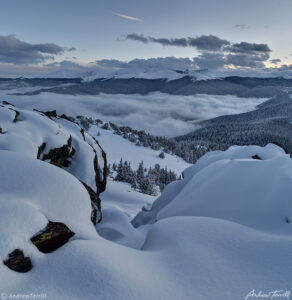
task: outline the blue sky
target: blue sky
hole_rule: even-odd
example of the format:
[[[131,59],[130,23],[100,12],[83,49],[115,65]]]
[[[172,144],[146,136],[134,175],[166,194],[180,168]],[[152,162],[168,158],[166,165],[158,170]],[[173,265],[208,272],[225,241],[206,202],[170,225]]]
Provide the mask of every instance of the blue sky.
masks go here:
[[[56,61],[66,59],[85,63],[101,59],[109,59],[130,60],[136,58],[165,57],[169,56],[184,57],[193,57],[199,54],[196,48],[188,47],[163,46],[157,43],[143,43],[131,40],[124,40],[127,34],[135,33],[156,38],[172,38],[195,37],[203,35],[214,35],[222,39],[235,43],[243,42],[268,44],[271,50],[270,57],[274,59],[279,58],[285,64],[290,64],[291,60],[292,46],[290,39],[292,0],[183,0],[179,1],[175,0],[71,0],[0,0],[0,36],[15,34],[19,40],[32,44],[52,43],[64,47],[76,47],[76,51],[66,52],[55,57]],[[143,22],[131,20],[117,16],[114,12],[142,19]]]

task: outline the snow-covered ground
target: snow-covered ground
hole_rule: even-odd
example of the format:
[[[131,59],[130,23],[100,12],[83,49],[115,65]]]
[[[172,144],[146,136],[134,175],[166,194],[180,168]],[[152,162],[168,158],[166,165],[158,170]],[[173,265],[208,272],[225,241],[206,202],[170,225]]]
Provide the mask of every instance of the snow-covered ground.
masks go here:
[[[90,206],[85,188],[72,175],[59,168],[12,151],[0,151],[0,181],[1,223],[0,230],[2,239],[0,255],[2,261],[15,247],[20,247],[32,259],[33,267],[29,273],[18,274],[0,263],[0,291],[8,296],[12,294],[45,294],[47,299],[61,300],[72,299],[120,299],[127,300],[146,299],[184,299],[219,299],[230,300],[245,299],[251,293],[285,293],[287,299],[291,288],[292,256],[291,218],[292,214],[291,194],[292,190],[292,159],[274,144],[263,147],[233,147],[226,152],[216,151],[201,158],[197,164],[186,169],[183,180],[171,184],[154,204],[152,210],[136,216],[138,228],[131,227],[128,216],[122,210],[134,213],[136,193],[120,193],[120,186],[109,184],[106,198],[111,199],[120,195],[121,199],[128,199],[124,206],[116,206],[116,202],[104,209],[104,221],[96,226],[97,232],[89,221]],[[45,225],[48,216],[56,221],[63,221],[77,233],[66,245],[49,254],[42,253],[29,241],[30,236]],[[263,160],[254,159],[255,154]],[[137,199],[142,204],[146,199]]]
[[[144,167],[148,168],[150,167],[154,167],[155,164],[159,164],[163,168],[167,167],[173,171],[178,175],[180,175],[182,171],[190,165],[181,158],[176,156],[165,153],[165,159],[159,158],[160,151],[156,151],[150,148],[141,146],[137,146],[133,143],[119,135],[114,134],[112,130],[105,130],[100,127],[96,126],[91,126],[88,132],[93,136],[95,136],[100,142],[107,155],[108,162],[112,164],[119,162],[121,158],[130,162],[132,167],[136,169],[141,161],[143,161]]]

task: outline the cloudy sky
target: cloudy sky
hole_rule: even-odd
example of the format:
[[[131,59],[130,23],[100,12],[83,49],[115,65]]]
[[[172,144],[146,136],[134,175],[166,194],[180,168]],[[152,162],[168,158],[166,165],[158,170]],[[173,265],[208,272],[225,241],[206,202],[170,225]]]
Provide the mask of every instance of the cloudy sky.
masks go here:
[[[50,71],[55,68],[67,67],[80,69],[95,65],[97,60],[108,59],[128,61],[136,58],[177,57],[185,57],[193,59],[197,68],[219,68],[223,67],[248,68],[276,67],[292,64],[292,46],[289,33],[292,23],[291,15],[292,0],[172,0],[61,0],[0,0],[0,76],[23,75],[29,72]],[[64,61],[59,65],[55,63]]]

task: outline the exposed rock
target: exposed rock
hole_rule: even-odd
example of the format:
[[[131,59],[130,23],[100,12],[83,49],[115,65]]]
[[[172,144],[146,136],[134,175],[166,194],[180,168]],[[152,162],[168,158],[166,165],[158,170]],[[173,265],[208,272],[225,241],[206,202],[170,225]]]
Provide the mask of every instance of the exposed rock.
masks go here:
[[[92,211],[91,216],[91,220],[94,225],[101,222],[102,218],[101,205],[101,201],[99,197],[99,194],[96,192],[90,187],[85,183],[81,181],[81,182],[87,190],[91,200]]]
[[[85,136],[84,130],[82,127],[80,131],[84,141],[86,141]]]
[[[254,159],[261,160],[262,160],[261,156],[260,158],[257,154],[251,157]]]
[[[1,121],[0,134],[7,134],[7,139],[1,141],[0,150],[10,149],[17,152],[23,152],[23,149],[30,149],[27,153],[31,153],[33,157],[64,169],[76,177],[79,181],[83,181],[94,193],[88,191],[90,196],[92,209],[92,215],[91,219],[94,224],[101,220],[100,195],[105,189],[106,185],[107,166],[106,155],[96,139],[95,139],[82,128],[70,117],[64,114],[58,117],[56,110],[44,112],[34,109],[35,113],[28,111],[0,104],[0,109],[2,113],[9,115],[9,118],[6,118]],[[17,145],[5,145],[13,140],[9,136],[14,136],[15,132],[22,137]],[[21,126],[11,126],[11,122],[14,117],[11,111],[15,111],[15,120],[20,122],[20,116],[22,124],[18,124]],[[44,132],[44,128],[49,129]]]
[[[74,123],[77,124],[74,119],[75,118],[65,115],[67,114],[62,114],[62,115],[58,117],[62,119],[66,119],[66,120]]]
[[[16,123],[18,120],[19,115],[20,115],[19,111],[15,110],[16,109],[8,108],[11,110],[15,112],[15,116],[13,120],[13,123]]]
[[[54,251],[68,242],[68,241],[75,233],[70,230],[64,223],[57,222],[53,222],[49,221],[49,222],[45,229],[44,229],[31,238],[32,243],[42,252],[45,253],[49,253]]]
[[[19,272],[24,273],[30,271],[32,268],[32,263],[30,258],[29,257],[25,257],[23,251],[19,249],[16,249],[9,254],[8,253],[8,258],[2,262],[7,266],[7,267],[16,272]]]
[[[57,118],[57,115],[56,110],[54,110],[45,112],[42,113],[51,119],[52,117]]]
[[[14,105],[4,100],[3,102],[2,100],[2,104],[7,105],[13,106],[14,108]]]
[[[98,167],[98,159],[97,155],[95,156],[94,163],[94,167],[96,175],[96,185],[98,189],[98,192],[101,193],[106,190],[107,178],[108,171],[107,164],[107,157],[105,152],[97,140],[93,137],[92,137],[94,141],[99,148],[101,152],[101,155],[103,159],[104,163],[104,165],[102,169],[102,176],[100,173]]]
[[[46,146],[46,144],[44,141],[38,148],[37,159],[40,159],[40,157],[44,150]]]
[[[72,141],[72,137],[70,136],[66,144],[59,148],[55,148],[50,150],[49,153],[44,155],[42,159],[43,160],[49,160],[50,163],[56,166],[61,167],[68,167],[70,164],[70,158],[72,158],[75,153],[75,149],[71,147]]]

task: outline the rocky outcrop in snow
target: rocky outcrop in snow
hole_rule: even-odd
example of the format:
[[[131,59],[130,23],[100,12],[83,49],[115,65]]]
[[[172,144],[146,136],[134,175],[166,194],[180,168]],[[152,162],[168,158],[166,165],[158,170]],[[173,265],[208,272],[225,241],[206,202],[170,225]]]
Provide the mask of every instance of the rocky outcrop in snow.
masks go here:
[[[0,150],[11,150],[49,163],[64,169],[76,177],[86,188],[90,195],[92,206],[92,222],[95,224],[101,220],[101,208],[99,194],[105,190],[106,182],[106,174],[107,170],[106,155],[96,139],[92,137],[88,134],[69,118],[65,115],[58,117],[56,111],[45,112],[20,110],[4,100],[0,106],[0,126],[1,130],[0,139]]]

